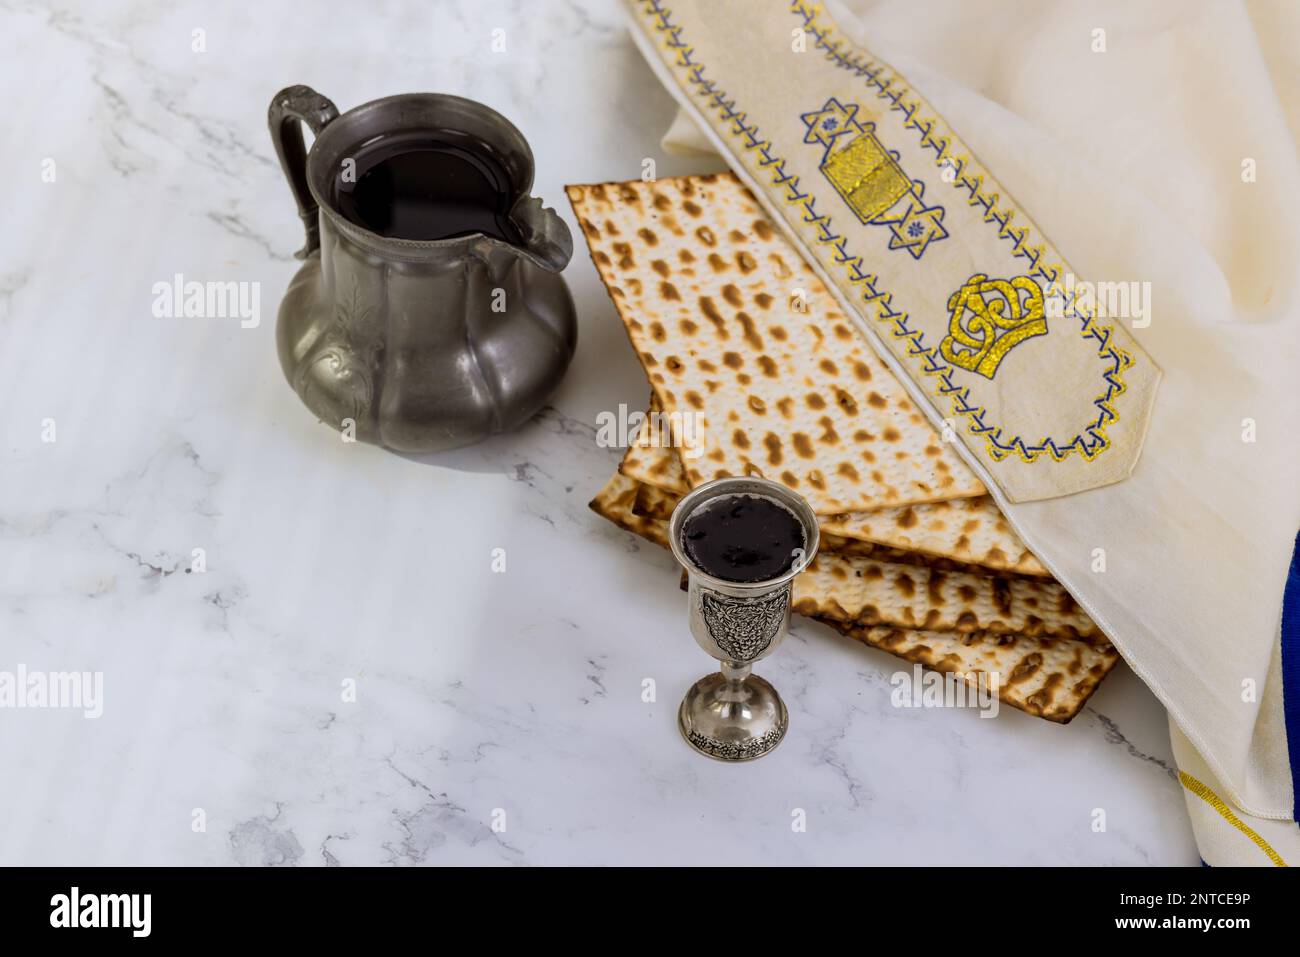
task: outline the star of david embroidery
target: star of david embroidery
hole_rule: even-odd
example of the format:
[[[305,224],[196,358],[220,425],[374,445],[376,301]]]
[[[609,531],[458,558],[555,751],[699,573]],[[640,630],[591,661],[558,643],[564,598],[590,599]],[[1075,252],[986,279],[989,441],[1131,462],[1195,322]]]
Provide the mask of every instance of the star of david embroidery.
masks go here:
[[[941,205],[927,205],[924,200],[925,183],[914,178],[902,167],[900,154],[880,141],[875,121],[858,119],[859,106],[830,97],[820,109],[800,115],[806,129],[804,143],[822,147],[822,159],[818,168],[861,223],[889,228],[891,235],[887,245],[890,250],[904,250],[918,261],[931,243],[947,238],[950,234],[943,224],[944,210]]]
[[[830,98],[822,109],[801,115],[801,119],[807,128],[804,143],[819,143],[830,149],[841,136],[864,133],[864,127],[855,119],[859,107],[855,104],[842,105],[838,100]]]
[[[898,219],[881,221],[890,227],[892,235],[888,245],[890,249],[905,249],[915,258],[919,260],[930,243],[947,237],[948,233],[942,224],[944,209],[940,206],[927,206],[923,201],[923,188],[917,185],[913,197],[909,199],[907,207]]]

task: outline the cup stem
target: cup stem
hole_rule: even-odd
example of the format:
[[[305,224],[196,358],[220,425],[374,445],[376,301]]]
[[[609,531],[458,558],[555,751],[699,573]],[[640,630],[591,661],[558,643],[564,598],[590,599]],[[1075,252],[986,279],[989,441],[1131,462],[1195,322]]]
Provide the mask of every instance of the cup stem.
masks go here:
[[[747,663],[736,663],[723,661],[720,662],[722,674],[729,684],[733,686],[739,686],[751,675],[751,665]]]

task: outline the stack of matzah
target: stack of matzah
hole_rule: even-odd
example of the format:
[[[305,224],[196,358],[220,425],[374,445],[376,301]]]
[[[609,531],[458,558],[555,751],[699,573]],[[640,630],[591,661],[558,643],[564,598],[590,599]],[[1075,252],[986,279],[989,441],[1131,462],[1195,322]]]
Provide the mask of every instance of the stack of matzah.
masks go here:
[[[651,383],[651,414],[616,474],[592,502],[593,509],[626,529],[666,546],[667,520],[679,496],[705,481],[729,475],[760,475],[801,492],[817,514],[823,532],[822,553],[795,581],[794,608],[855,639],[974,683],[980,672],[997,672],[999,695],[1006,703],[1051,720],[1069,721],[1118,659],[1112,645],[1012,531],[975,475],[937,434],[814,274],[735,177],[728,174],[567,188],[597,266]],[[661,442],[660,423],[671,424],[667,442]]]

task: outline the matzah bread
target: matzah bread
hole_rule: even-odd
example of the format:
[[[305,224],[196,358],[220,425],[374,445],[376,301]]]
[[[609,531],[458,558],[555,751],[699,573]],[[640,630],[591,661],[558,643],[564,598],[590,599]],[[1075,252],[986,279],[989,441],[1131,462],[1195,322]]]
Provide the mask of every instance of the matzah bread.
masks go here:
[[[621,473],[643,484],[669,492],[679,496],[689,491],[690,487],[676,449],[669,445],[660,444],[665,428],[657,427],[661,420],[657,418],[662,412],[657,397],[651,394],[649,407],[635,437],[628,446],[618,468]]]
[[[907,565],[827,552],[818,554],[808,568],[795,579],[792,607],[802,614],[867,625],[885,624],[902,627],[965,632],[981,631],[1079,639],[1104,643],[1106,638],[1061,585],[1051,581],[946,571],[917,565]]]
[[[639,487],[638,483],[617,472],[597,494],[588,505],[593,511],[628,531],[640,536],[665,548],[670,548],[666,521],[635,514],[634,505]]]
[[[987,574],[989,569],[979,565],[957,561],[916,551],[900,549],[866,540],[844,537],[822,530],[820,551],[867,556],[881,560],[909,564],[920,564],[945,570],[966,571]],[[637,515],[667,521],[681,497],[657,487],[639,482],[633,509]]]
[[[868,626],[877,625],[969,633],[977,631],[1071,638],[1104,644],[1105,636],[1057,582],[945,570],[924,565],[880,560],[874,557],[824,551],[793,581],[792,608],[801,614]],[[636,513],[636,502],[643,489],[621,473],[614,476],[592,503],[593,509],[623,527],[667,547],[667,521]]]
[[[1050,578],[1050,573],[1017,536],[989,495],[973,498],[830,516],[819,516],[819,526],[831,534],[884,544],[900,549],[918,551],[992,569]]]
[[[1051,577],[1049,572],[1016,535],[989,495],[963,499],[818,517],[823,533],[885,545],[901,551],[915,551],[961,563],[1025,575]],[[658,408],[654,400],[635,440],[629,446],[620,465],[621,473],[646,485],[681,495],[689,491],[679,455],[674,448],[655,444],[659,433],[653,426]]]
[[[821,532],[819,551],[836,554],[864,556],[887,562],[921,565],[952,571],[966,571],[987,574],[988,570],[977,566],[960,563],[944,558],[931,556],[918,552],[900,550],[871,542],[841,537],[830,533]]]
[[[971,672],[998,672],[1000,700],[1025,712],[1057,722],[1068,722],[1080,709],[1119,658],[1109,643],[1020,635],[928,630],[866,625],[828,619],[819,619],[847,636],[910,661],[916,662],[936,670],[967,674]],[[667,522],[635,514],[633,506],[638,494],[637,483],[617,473],[591,503],[593,510],[624,528],[667,548]]]
[[[728,174],[566,187],[597,268],[611,295],[663,410],[670,415],[703,415],[696,455],[684,455],[681,462],[691,487],[722,476],[757,475],[776,480],[801,493],[819,515],[975,496],[986,490],[948,443],[944,443],[816,276],[735,176]]]
[[[846,635],[871,646],[938,671],[962,674],[967,684],[974,687],[978,673],[998,673],[997,695],[1002,702],[1033,715],[1064,724],[1074,717],[1120,658],[1111,644],[1092,645],[1074,640],[1001,635],[978,632],[966,634],[885,627],[865,627],[821,618],[827,624]]]

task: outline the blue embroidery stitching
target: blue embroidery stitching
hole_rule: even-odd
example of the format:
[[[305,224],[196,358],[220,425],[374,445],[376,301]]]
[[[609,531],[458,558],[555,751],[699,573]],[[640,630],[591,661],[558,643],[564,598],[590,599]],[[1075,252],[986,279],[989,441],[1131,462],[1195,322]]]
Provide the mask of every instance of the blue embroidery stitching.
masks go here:
[[[944,209],[940,205],[927,206],[924,201],[925,182],[908,176],[899,165],[897,152],[887,150],[876,136],[874,122],[860,123],[856,118],[858,104],[842,104],[833,96],[818,110],[800,115],[807,131],[803,142],[823,146],[823,155],[820,167],[823,174],[859,220],[865,224],[890,227],[892,235],[887,248],[905,250],[916,259],[920,259],[931,242],[945,239],[949,234],[942,224]]]
[[[1092,402],[1100,412],[1095,422],[1063,446],[1048,436],[1035,445],[1027,445],[1020,436],[1004,440],[1002,428],[985,423],[986,410],[969,403],[970,390],[951,381],[952,368],[937,360],[935,350],[924,345],[922,331],[909,328],[907,314],[892,308],[892,294],[877,288],[877,277],[862,270],[862,257],[849,254],[845,239],[830,228],[830,217],[816,212],[814,198],[799,189],[799,177],[788,172],[783,159],[773,154],[771,141],[761,138],[758,129],[715,82],[704,75],[705,66],[695,60],[693,48],[682,40],[682,27],[674,25],[661,0],[646,0],[644,11],[656,19],[655,30],[665,35],[665,45],[677,54],[677,65],[687,71],[687,79],[723,120],[732,124],[729,133],[741,139],[745,149],[758,153],[758,167],[770,170],[773,185],[785,187],[785,203],[802,207],[804,223],[817,227],[816,241],[834,246],[835,262],[849,270],[849,283],[861,286],[863,302],[875,306],[878,320],[893,323],[892,336],[909,340],[908,355],[922,359],[921,371],[938,379],[937,395],[949,398],[953,411],[968,418],[970,433],[984,437],[990,458],[998,462],[1012,454],[1031,464],[1045,454],[1060,462],[1076,451],[1089,461],[1110,447],[1105,428],[1120,418],[1110,403],[1126,390],[1121,372],[1133,363],[1131,356],[1110,344],[1111,329],[1076,311],[1074,299],[1066,299],[1064,317],[1080,320],[1080,335],[1098,341],[1098,355],[1112,364],[1102,376],[1108,388]],[[816,9],[799,0],[791,0],[791,12],[803,19],[804,25],[820,49],[838,66],[848,69],[878,89],[877,96],[905,115],[904,127],[920,131],[922,147],[935,150],[936,163],[952,173],[952,185],[970,192],[970,205],[984,208],[984,221],[997,224],[999,237],[1013,241],[1013,256],[1029,259],[1029,274],[1043,276],[1053,289],[1060,280],[1061,266],[1044,266],[1042,246],[1026,247],[1028,228],[1011,229],[1012,211],[997,212],[998,194],[981,194],[983,176],[966,174],[967,158],[949,156],[949,139],[932,135],[936,120],[917,120],[918,103],[901,103],[906,89],[890,89],[894,78],[880,79],[884,65],[869,66],[844,55],[815,24]]]

